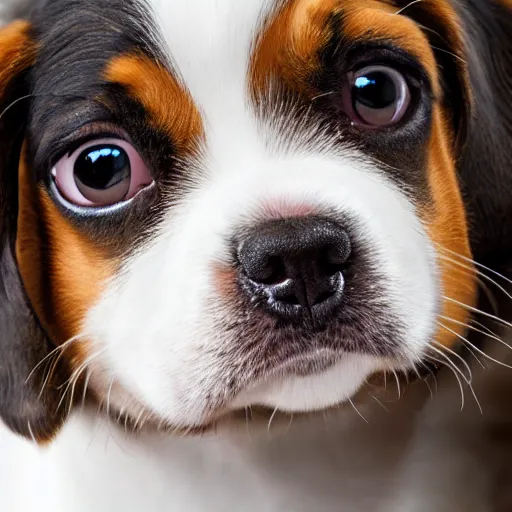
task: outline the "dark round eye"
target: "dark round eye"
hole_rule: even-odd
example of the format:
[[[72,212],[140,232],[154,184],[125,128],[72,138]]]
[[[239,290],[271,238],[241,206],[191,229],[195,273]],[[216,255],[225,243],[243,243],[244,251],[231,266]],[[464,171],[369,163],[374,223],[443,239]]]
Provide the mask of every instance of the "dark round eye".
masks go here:
[[[111,204],[123,200],[126,196],[130,188],[131,166],[129,158],[125,150],[115,145],[102,144],[85,149],[78,157],[74,164],[74,179],[78,189],[85,198],[95,203]]]
[[[57,185],[62,194],[72,203],[83,206],[101,206],[112,205],[129,199],[142,189],[152,183],[150,173],[141,158],[132,146],[125,141],[114,139],[105,139],[96,141],[82,146],[72,154],[61,159],[54,168],[52,172]]]
[[[393,68],[378,65],[374,65],[363,68],[354,74],[351,91],[352,105],[359,120],[366,125],[381,127],[392,125],[400,121],[406,112],[410,102],[410,94],[407,82],[402,74]]]

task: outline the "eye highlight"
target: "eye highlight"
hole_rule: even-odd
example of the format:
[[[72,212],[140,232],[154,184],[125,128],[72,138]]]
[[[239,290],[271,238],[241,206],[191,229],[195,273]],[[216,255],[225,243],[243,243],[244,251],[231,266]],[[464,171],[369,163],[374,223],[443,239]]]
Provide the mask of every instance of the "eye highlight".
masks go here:
[[[391,126],[399,122],[404,116],[410,104],[411,96],[408,84],[404,76],[398,71],[390,67],[381,65],[372,65],[363,68],[354,73],[351,78],[350,91],[351,100],[355,121],[368,126],[379,127]]]
[[[61,158],[51,171],[58,189],[65,199],[78,206],[97,207],[113,205],[130,199],[153,182],[149,170],[136,150],[126,141],[119,139],[99,139],[88,143],[81,146],[71,154]]]

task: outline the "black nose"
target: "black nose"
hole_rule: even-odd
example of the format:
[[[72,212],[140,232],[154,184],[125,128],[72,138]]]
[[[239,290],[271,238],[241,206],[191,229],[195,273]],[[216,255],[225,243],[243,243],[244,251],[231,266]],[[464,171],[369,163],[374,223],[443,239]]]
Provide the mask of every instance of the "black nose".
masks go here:
[[[345,230],[337,224],[326,219],[315,217],[300,217],[267,222],[257,227],[239,246],[238,257],[249,293],[256,299],[263,299],[272,312],[283,318],[292,319],[301,318],[305,314],[317,320],[325,320],[339,308],[343,298],[344,280],[343,271],[351,252],[350,240]]]

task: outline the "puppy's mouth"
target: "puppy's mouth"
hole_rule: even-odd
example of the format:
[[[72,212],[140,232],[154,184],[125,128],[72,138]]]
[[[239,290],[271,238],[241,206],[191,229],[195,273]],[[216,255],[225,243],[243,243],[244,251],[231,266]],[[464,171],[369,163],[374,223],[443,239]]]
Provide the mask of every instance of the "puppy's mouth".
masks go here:
[[[318,349],[314,349],[309,352],[302,354],[290,356],[280,361],[277,361],[273,364],[270,362],[267,373],[261,378],[257,380],[261,381],[272,380],[276,378],[294,376],[305,377],[323,372],[335,365],[343,356],[343,354],[327,348],[322,348]]]
[[[247,426],[248,421],[256,428],[261,425],[266,426],[271,416],[272,421],[288,420],[290,416],[299,417],[306,417],[323,411],[342,407],[346,401],[346,397],[333,398],[329,403],[318,404],[310,402],[303,407],[289,407],[286,402],[281,405],[269,402],[267,398],[274,395],[275,391],[294,381],[303,383],[308,379],[317,380],[325,374],[339,371],[338,365],[349,362],[354,355],[344,351],[327,348],[316,348],[309,351],[280,358],[275,358],[266,362],[264,371],[239,376],[237,392],[224,394],[223,399],[213,399],[200,421],[195,421],[187,425],[178,425],[165,421],[148,410],[142,416],[148,420],[141,422],[130,414],[128,418],[120,410],[116,419],[126,427],[126,423],[134,433],[157,427],[161,432],[188,436],[200,435],[216,431],[225,427]],[[358,385],[349,391],[349,396],[355,395],[359,389]],[[386,370],[378,370],[379,375]]]
[[[268,363],[266,371],[257,377],[252,379],[247,379],[242,393],[238,394],[232,403],[230,408],[239,409],[247,406],[247,401],[251,395],[258,395],[261,390],[267,387],[272,386],[275,382],[289,378],[304,378],[323,373],[336,365],[343,357],[342,353],[330,349],[320,348],[301,354],[287,357]],[[263,405],[257,403],[253,405]]]

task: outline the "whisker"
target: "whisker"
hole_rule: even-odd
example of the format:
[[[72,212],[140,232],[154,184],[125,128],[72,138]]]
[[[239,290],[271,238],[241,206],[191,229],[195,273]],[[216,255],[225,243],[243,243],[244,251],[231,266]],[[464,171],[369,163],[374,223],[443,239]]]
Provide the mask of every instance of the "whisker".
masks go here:
[[[107,422],[110,415],[110,411],[111,401],[110,403],[111,398],[111,394],[115,380],[115,377],[113,377],[110,384],[107,394],[106,401],[107,406],[106,404]]]
[[[140,432],[140,430],[139,430],[142,426],[142,419],[145,412],[144,408],[142,407],[141,406],[141,410],[134,423],[134,430]],[[189,431],[191,428],[192,427],[189,427]]]
[[[20,97],[16,99],[7,106],[0,114],[0,120],[6,115],[8,111],[19,103],[27,99],[29,99],[34,96],[32,94],[28,94]]]
[[[352,407],[355,411],[367,424],[369,423],[368,421],[357,408],[351,399],[352,398],[348,398],[348,400]]]
[[[89,384],[91,376],[95,368],[95,367],[91,368],[88,368],[86,372],[86,377],[84,383],[84,387],[82,395],[81,406],[81,411],[83,412],[87,391]]]
[[[105,413],[107,424],[108,432],[108,436],[105,445],[105,454],[107,453],[108,445],[111,438],[116,441],[112,433],[111,425],[110,420],[110,403],[111,393],[115,380],[114,376],[111,381],[107,392],[106,401],[106,406]]]
[[[249,441],[252,442],[252,436],[250,430],[250,419],[252,419],[252,410],[250,405],[246,405],[244,409],[245,409],[245,418],[246,430]]]
[[[468,381],[469,382],[473,381],[472,380],[472,372],[470,367],[466,361],[458,354],[454,351],[448,347],[445,346],[438,342],[439,341],[434,340],[433,343],[438,349],[442,351],[443,350],[447,352],[452,356],[459,360],[463,365],[467,371],[469,376]]]
[[[81,374],[87,369],[89,364],[100,353],[94,353],[85,359],[73,372],[69,378],[61,387],[66,386],[57,406],[57,412],[65,401],[68,393],[71,388],[71,394],[69,400],[69,411],[73,404],[74,393],[76,384],[80,378]]]
[[[413,369],[419,380],[423,381],[427,387],[430,393],[431,398],[434,398],[434,396],[431,388],[426,379],[422,377],[417,367],[415,366],[417,365],[413,363]]]
[[[442,351],[431,345],[428,348],[433,351],[444,359],[446,359],[448,365],[448,361],[453,365],[453,369],[458,373],[467,384],[471,384],[471,378],[468,378],[448,356],[447,354],[446,354]]]
[[[401,394],[401,388],[399,378],[397,372],[393,368],[392,372],[395,377],[396,383],[397,384],[398,400],[400,400],[402,395]]]
[[[485,358],[499,365],[507,368],[512,369],[512,366],[511,366],[496,359],[487,354],[481,350],[473,344],[466,338],[445,326],[441,324],[441,326],[453,334],[466,344],[470,345],[470,346]]]
[[[493,336],[498,337],[500,337],[494,331],[484,324],[478,321],[474,318],[472,318],[469,320],[471,324],[474,324],[486,332]]]
[[[453,363],[442,353],[440,354],[443,358],[443,360],[437,358],[431,355],[427,354],[425,356],[426,358],[435,362],[449,369],[454,375],[459,385],[460,390],[461,394],[461,411],[463,410],[465,403],[465,397],[462,382],[458,374],[454,369]]]
[[[469,346],[466,343],[465,347],[470,353],[481,367],[481,368],[485,370],[486,368],[485,364],[481,361],[477,354],[474,352],[473,348]]]
[[[329,422],[328,417],[326,410],[324,410],[323,409],[322,414],[324,421],[325,430],[328,431],[330,430]]]
[[[294,418],[294,414],[292,413],[290,413],[290,419],[289,423],[285,432],[285,435],[287,435],[290,431]]]
[[[387,412],[389,412],[389,408],[388,410],[381,401],[375,396],[371,393],[368,393],[370,397],[374,400]]]
[[[437,396],[438,392],[438,385],[436,375],[429,366],[425,364],[421,361],[420,363],[425,369],[429,374],[428,378],[429,377],[431,377],[434,383],[435,388],[434,391],[434,396]],[[427,385],[430,390],[430,385],[428,384],[426,379],[423,379],[424,381]]]
[[[509,284],[512,285],[512,280],[508,278],[500,273],[472,259],[458,253],[449,249],[438,243],[436,243],[442,250],[457,257],[482,269],[489,272],[498,277],[502,279]]]
[[[66,98],[87,99],[82,95],[60,94],[32,94],[34,93],[21,96],[10,103],[0,114],[0,120],[15,106],[21,102],[31,98],[49,97],[52,98]]]
[[[486,278],[491,281],[494,286],[500,287],[499,284],[492,280],[487,276],[480,271],[476,269],[474,271],[477,284],[483,291],[490,303],[494,314],[497,314],[499,310],[498,303],[495,296],[487,285],[482,279],[482,277]],[[460,264],[452,259],[447,257],[443,255],[439,255],[439,258],[443,261],[451,265],[450,272],[458,272],[463,275],[468,275],[463,269],[464,268],[469,268],[464,265]],[[463,266],[463,268],[459,268],[459,267]]]
[[[446,43],[448,43],[445,37],[444,37],[436,31],[424,25],[417,22],[415,23],[422,29],[431,33],[435,35],[441,40]]]
[[[92,361],[99,356],[104,353],[104,349],[100,349],[88,355],[81,363],[77,368],[75,368],[70,377],[59,389],[63,387],[67,384],[68,388],[70,383],[79,379],[81,373],[83,373],[89,366]]]
[[[502,286],[495,280],[481,271],[480,272],[477,268],[476,271],[479,276],[492,284],[506,295],[510,299],[512,300],[512,295]],[[454,265],[472,271],[474,270],[470,266],[463,263],[457,261],[444,255],[440,255],[441,259],[448,261]]]
[[[403,13],[404,11],[408,9],[414,5],[423,1],[424,0],[413,0],[408,4],[397,11],[398,12],[393,13],[394,16],[399,15]]]
[[[463,326],[474,332],[476,332],[496,341],[503,345],[507,348],[512,351],[512,347],[502,339],[493,333],[488,333],[483,330],[463,323],[463,322],[455,320],[445,316],[441,315],[439,318],[443,319],[450,322]]]
[[[480,414],[483,414],[483,409],[476,393],[473,387],[471,380],[467,381],[466,382],[466,383],[469,388],[477,406],[480,412]],[[450,361],[453,365],[453,367],[446,364],[445,366],[450,367],[451,370],[454,371],[454,369],[458,370],[461,375],[463,375],[455,364],[454,365],[452,361]],[[463,386],[462,385],[462,384],[458,378],[457,379],[459,382],[459,386]],[[447,358],[446,354],[442,354],[443,356]],[[463,406],[462,404],[461,411],[463,410]],[[459,356],[460,359],[466,364],[468,364],[463,361]],[[456,377],[458,376],[454,373]],[[461,388],[461,393],[462,391],[462,387]],[[444,347],[445,349],[448,347]]]
[[[467,61],[461,57],[448,50],[432,45],[430,45],[431,48],[438,51],[442,52],[451,56],[457,60],[465,64],[467,64]]]
[[[446,301],[451,302],[460,306],[467,310],[483,316],[493,320],[502,325],[509,328],[512,328],[512,324],[496,316],[478,309],[446,296],[442,296]]]
[[[40,361],[36,364],[29,374],[25,380],[26,385],[30,379],[40,366],[53,356],[58,352],[66,349],[72,344],[77,341],[85,335],[80,334],[75,336],[74,336],[62,344],[56,347]]]
[[[97,425],[90,441],[86,449],[86,452],[88,452],[92,445],[96,437],[100,431],[103,424],[104,418],[99,414],[101,411],[101,405],[99,405],[97,411],[98,413],[97,418]]]
[[[278,407],[276,406],[273,411],[269,419],[269,421],[267,427],[267,434],[270,435],[270,430],[272,422],[273,421],[278,410]]]
[[[479,286],[482,290],[490,303],[493,314],[498,315],[499,311],[499,307],[498,302],[495,296],[489,288],[481,279],[477,278],[477,282]]]
[[[319,94],[317,95],[312,98],[311,101],[312,102],[323,97],[329,96],[338,93],[335,91],[330,91],[325,93]]]
[[[128,425],[129,415],[127,414],[125,414],[124,419],[124,426],[125,436],[127,433],[128,429]]]
[[[34,444],[37,444],[37,441],[33,432],[33,431],[30,420],[28,420],[27,423],[28,430],[32,441],[33,441]]]

